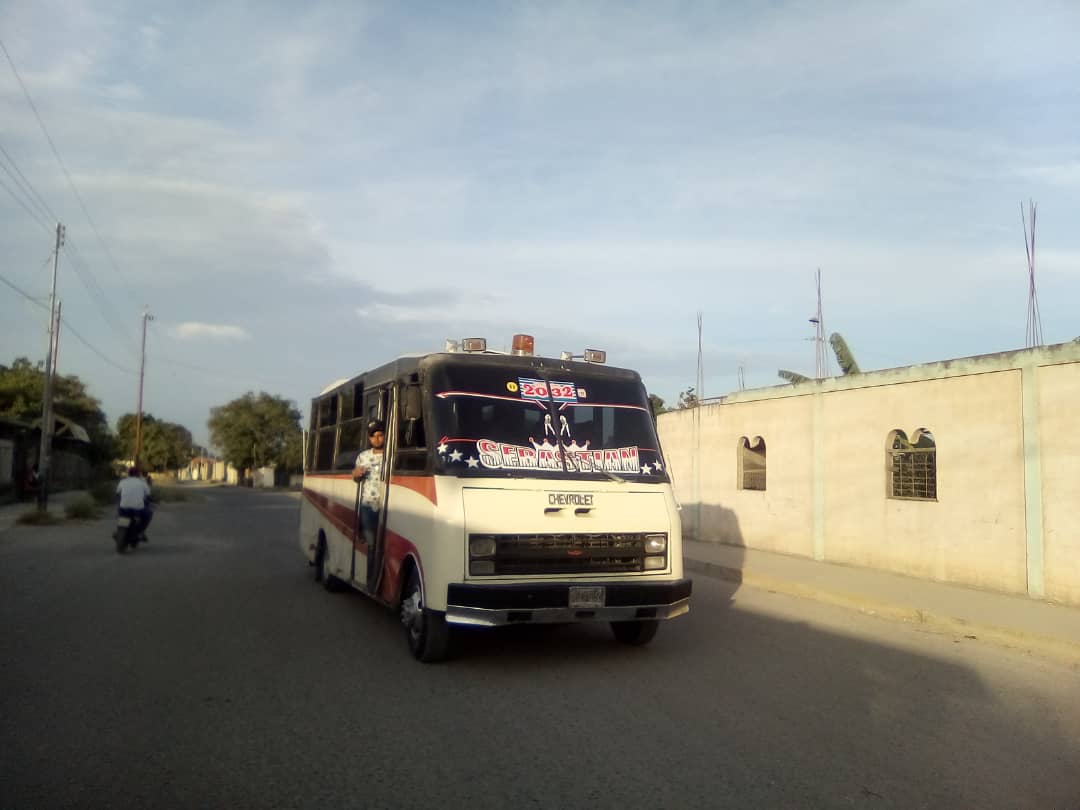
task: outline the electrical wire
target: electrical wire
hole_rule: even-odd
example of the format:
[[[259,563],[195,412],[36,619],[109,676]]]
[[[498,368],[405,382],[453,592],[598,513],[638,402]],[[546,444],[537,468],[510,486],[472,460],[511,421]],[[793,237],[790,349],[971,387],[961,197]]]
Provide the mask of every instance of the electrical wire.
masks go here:
[[[50,233],[51,229],[47,223],[41,219],[39,215],[14,191],[0,177],[0,187],[3,187],[31,218],[35,220],[46,233]]]
[[[125,292],[131,288],[126,278],[101,235],[58,150],[37,108],[2,39],[0,39],[0,48],[3,52],[12,71],[18,82],[50,148],[60,167],[69,186],[107,259],[122,281]]]
[[[34,204],[39,213],[47,220],[59,221],[59,217],[55,214],[21,170],[17,163],[7,150],[0,143],[0,152],[6,159],[18,176],[17,183],[25,187],[24,191]],[[4,167],[10,177],[11,171]],[[4,162],[0,161],[0,167]]]
[[[60,321],[76,338],[105,362],[123,372],[137,376],[137,372],[127,368],[115,362],[87,340],[70,324],[67,319],[61,316]],[[49,311],[49,306],[31,295],[1,275],[0,282],[9,287],[24,298],[45,311]]]
[[[104,320],[132,353],[137,354],[135,341],[133,335],[121,325],[123,321],[112,306],[106,294],[97,281],[77,246],[69,237],[66,241],[72,266],[81,282],[93,300]]]

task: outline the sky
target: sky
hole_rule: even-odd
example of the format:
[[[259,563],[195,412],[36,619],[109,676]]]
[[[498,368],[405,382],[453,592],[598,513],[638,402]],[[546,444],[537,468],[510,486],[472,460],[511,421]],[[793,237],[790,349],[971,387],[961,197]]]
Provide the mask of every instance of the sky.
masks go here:
[[[699,312],[705,397],[747,387],[779,385],[778,368],[814,375],[815,271],[820,267],[825,330],[843,334],[864,371],[1024,347],[1029,288],[1020,202],[1037,202],[1036,281],[1046,344],[1080,336],[1080,5],[1073,2],[741,2],[202,3],[0,0],[0,272],[0,363],[45,357],[55,222],[66,226],[56,282],[64,319],[58,369],[82,377],[113,423],[136,408],[143,310],[148,309],[144,410],[185,426],[204,444],[210,409],[253,390],[292,399],[304,413],[320,388],[407,353],[438,351],[446,340],[478,335],[504,350],[518,331],[535,336],[537,354],[605,348],[610,364],[638,369],[648,389],[671,404],[697,380]]]

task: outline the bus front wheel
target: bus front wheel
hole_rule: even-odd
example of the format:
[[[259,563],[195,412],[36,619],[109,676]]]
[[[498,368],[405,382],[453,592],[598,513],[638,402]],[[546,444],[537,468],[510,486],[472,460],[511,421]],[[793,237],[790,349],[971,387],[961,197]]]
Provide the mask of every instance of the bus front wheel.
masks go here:
[[[417,660],[427,663],[443,660],[447,655],[449,647],[450,633],[444,614],[424,607],[422,583],[415,567],[409,573],[404,590],[399,613],[410,651]]]
[[[654,638],[659,626],[659,620],[643,620],[641,621],[631,621],[611,622],[611,628],[616,640],[622,643],[638,646],[646,644]]]
[[[338,578],[329,572],[329,550],[325,538],[320,537],[317,548],[315,558],[315,580],[323,585],[327,591],[334,592],[341,590],[342,586],[342,581]]]

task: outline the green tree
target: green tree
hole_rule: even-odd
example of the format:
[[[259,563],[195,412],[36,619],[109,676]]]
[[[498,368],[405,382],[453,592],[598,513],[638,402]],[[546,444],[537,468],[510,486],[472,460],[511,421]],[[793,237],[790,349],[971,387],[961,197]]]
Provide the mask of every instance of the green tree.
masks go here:
[[[677,409],[681,409],[694,408],[699,406],[700,402],[694,386],[690,386],[679,394]]]
[[[99,464],[110,462],[114,452],[114,439],[99,401],[88,392],[85,384],[76,375],[56,375],[54,382],[53,406],[55,414],[74,422],[86,430],[91,442],[89,457],[92,463]],[[42,363],[35,364],[25,357],[19,357],[10,366],[0,365],[0,415],[31,423],[41,417],[45,376]]]
[[[654,417],[666,412],[665,402],[662,398],[654,394],[649,394],[648,397]]]
[[[299,468],[301,461],[301,441],[300,412],[291,401],[262,392],[257,394],[249,393],[224,405],[212,408],[208,424],[212,443],[220,449],[225,459],[239,469],[268,465],[274,465],[290,469]]]
[[[193,457],[193,442],[191,432],[181,425],[157,419],[149,414],[144,414],[142,421],[141,464],[152,471],[175,469],[184,465]],[[119,454],[127,458],[133,458],[135,450],[135,434],[136,414],[124,414],[117,422],[117,442]]]

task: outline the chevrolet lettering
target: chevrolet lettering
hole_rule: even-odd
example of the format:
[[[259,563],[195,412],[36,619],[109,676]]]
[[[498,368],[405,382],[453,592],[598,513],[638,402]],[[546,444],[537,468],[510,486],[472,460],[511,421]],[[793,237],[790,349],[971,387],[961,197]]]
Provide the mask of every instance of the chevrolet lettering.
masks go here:
[[[549,493],[548,497],[549,505],[558,506],[593,506],[593,494],[571,493]]]

